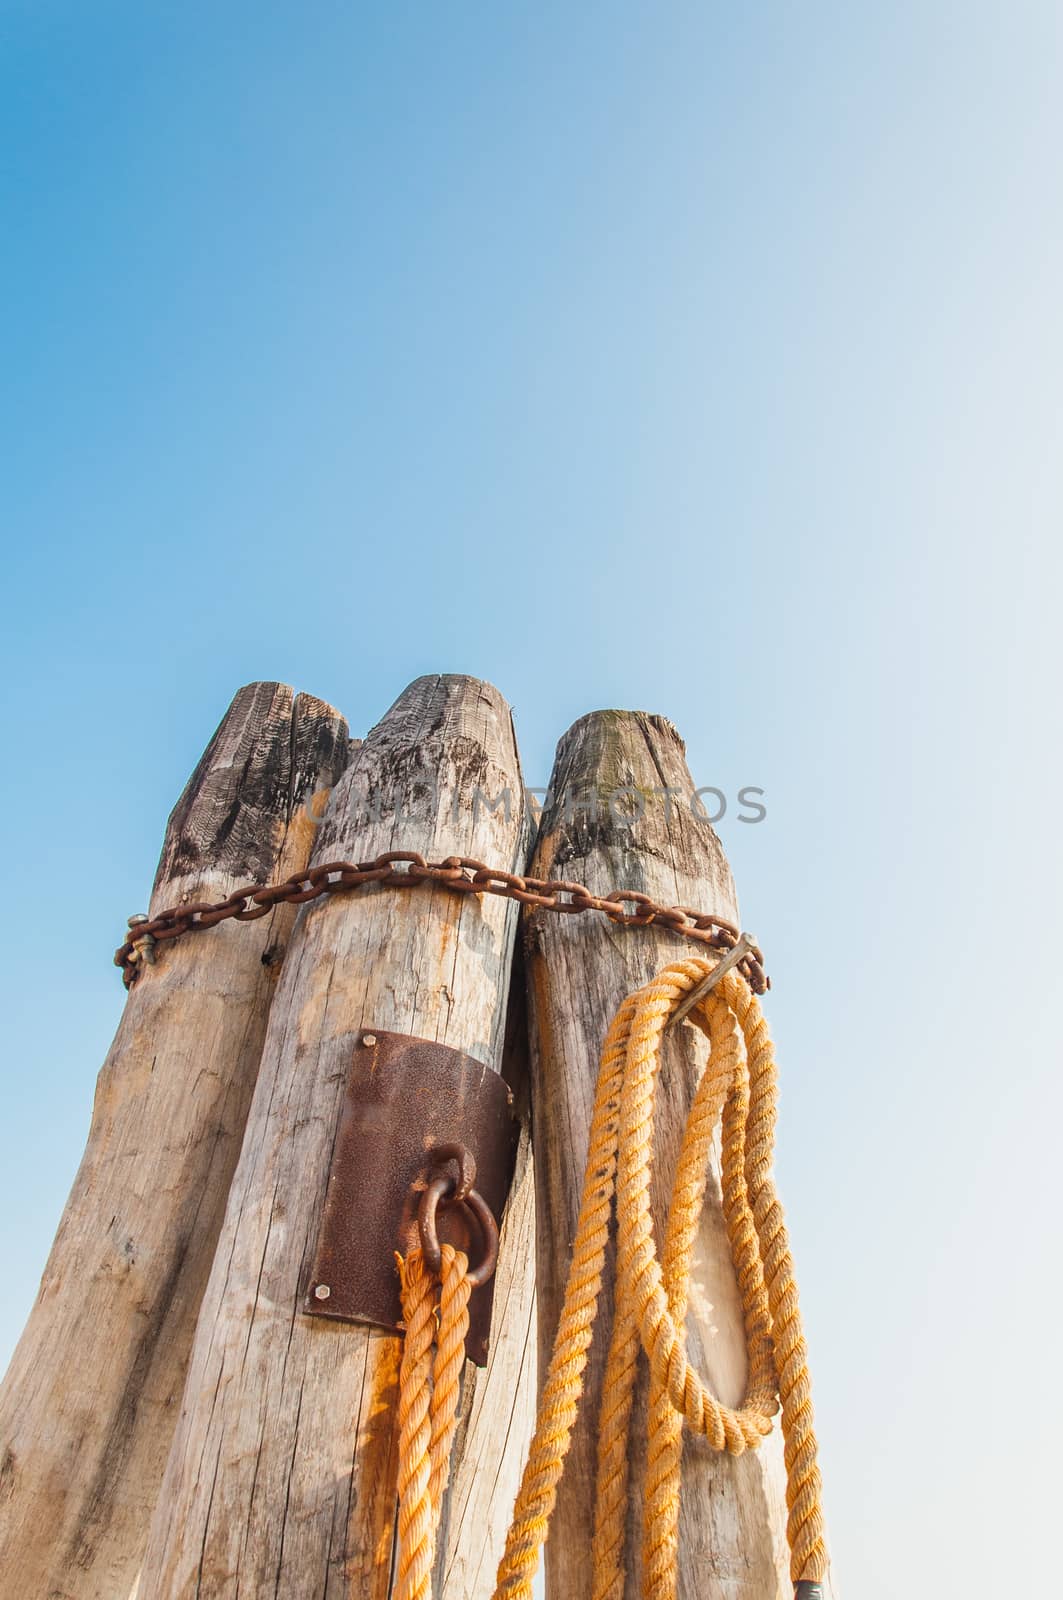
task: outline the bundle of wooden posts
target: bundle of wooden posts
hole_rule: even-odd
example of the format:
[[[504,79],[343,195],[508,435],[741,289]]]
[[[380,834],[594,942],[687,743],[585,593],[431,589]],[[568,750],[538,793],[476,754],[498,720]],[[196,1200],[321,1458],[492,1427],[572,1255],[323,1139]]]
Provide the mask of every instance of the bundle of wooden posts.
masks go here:
[[[509,1079],[524,1128],[502,1233],[489,1364],[467,1368],[434,1587],[443,1600],[488,1600],[535,1414],[537,1354],[551,1350],[577,1214],[600,1042],[619,1001],[684,949],[667,928],[623,929],[601,917],[556,917],[494,896],[457,896],[430,888],[331,896],[171,942],[134,985],[98,1083],[88,1143],[28,1322],[0,1392],[0,1600],[235,1600],[235,1596],[383,1600],[390,1592],[395,1519],[397,1335],[302,1314],[352,1038],[371,1026],[454,1045]],[[732,877],[716,834],[691,806],[655,800],[628,817],[610,799],[621,789],[659,797],[694,791],[678,732],[664,718],[609,710],[581,718],[560,741],[545,809],[532,827],[509,708],[493,687],[463,676],[432,676],[416,680],[360,743],[332,707],[273,682],[239,691],[170,817],[149,910],[221,898],[248,882],[275,882],[316,862],[369,859],[387,850],[476,857],[507,871],[582,882],[596,895],[621,887],[738,921]],[[782,1454],[777,1437],[737,1460],[692,1441],[685,1450],[679,1562],[681,1600],[776,1600],[789,1595]],[[691,1357],[727,1403],[744,1392],[746,1341],[715,1181],[702,1224],[687,1331]],[[608,1332],[599,1328],[545,1560],[550,1600],[582,1600],[590,1594],[597,1402]],[[694,1029],[671,1030],[659,1092],[654,1204],[666,1195],[705,1044]]]

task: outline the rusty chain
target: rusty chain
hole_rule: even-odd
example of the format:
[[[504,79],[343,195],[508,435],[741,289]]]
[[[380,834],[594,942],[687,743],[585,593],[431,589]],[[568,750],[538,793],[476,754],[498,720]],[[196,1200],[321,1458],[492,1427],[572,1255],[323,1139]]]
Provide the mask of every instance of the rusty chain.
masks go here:
[[[155,945],[229,920],[251,921],[268,914],[277,904],[301,904],[329,894],[350,892],[372,884],[407,890],[428,881],[456,894],[498,894],[532,908],[568,915],[597,910],[618,925],[633,927],[655,926],[666,928],[689,940],[726,952],[738,943],[741,932],[725,919],[680,906],[663,906],[639,891],[621,889],[599,898],[582,885],[564,880],[545,880],[497,870],[474,858],[451,856],[432,864],[415,852],[390,851],[364,863],[329,862],[273,885],[247,885],[215,903],[199,902],[171,907],[153,918],[130,918],[130,933],[114,955],[127,989],[135,982],[141,965],[154,960]],[[737,966],[755,993],[762,994],[770,987],[759,946],[752,944]]]

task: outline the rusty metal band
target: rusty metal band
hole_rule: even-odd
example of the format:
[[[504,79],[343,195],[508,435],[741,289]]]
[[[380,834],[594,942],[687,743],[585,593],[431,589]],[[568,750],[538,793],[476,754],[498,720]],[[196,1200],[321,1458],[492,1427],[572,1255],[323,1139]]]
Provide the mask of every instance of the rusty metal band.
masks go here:
[[[266,915],[278,904],[301,904],[326,895],[353,892],[373,885],[407,890],[428,882],[455,894],[496,895],[535,909],[570,915],[596,911],[622,927],[662,927],[687,940],[725,952],[733,949],[740,939],[739,929],[723,918],[681,906],[665,906],[639,891],[619,889],[601,898],[582,885],[564,880],[544,880],[497,870],[474,858],[450,856],[434,864],[415,852],[390,851],[364,863],[329,862],[273,885],[247,885],[217,903],[199,902],[170,907],[155,917],[130,919],[130,934],[114,955],[127,989],[134,983],[144,962],[153,960],[157,944],[216,926],[225,920],[250,921]],[[770,988],[759,946],[752,945],[737,966],[756,995]]]

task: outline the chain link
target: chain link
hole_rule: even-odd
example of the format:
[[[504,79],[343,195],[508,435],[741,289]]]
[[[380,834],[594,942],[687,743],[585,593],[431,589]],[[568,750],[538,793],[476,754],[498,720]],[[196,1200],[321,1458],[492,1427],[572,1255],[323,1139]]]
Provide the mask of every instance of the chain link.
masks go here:
[[[266,915],[278,904],[300,904],[330,894],[351,892],[372,884],[408,890],[427,882],[459,894],[493,894],[532,908],[566,915],[597,911],[619,925],[630,927],[660,926],[696,943],[724,951],[734,948],[741,934],[729,921],[682,906],[663,906],[639,891],[620,889],[600,898],[578,883],[527,877],[495,869],[474,858],[451,856],[432,864],[416,852],[390,851],[364,863],[329,862],[273,885],[247,885],[217,903],[200,902],[171,907],[150,920],[130,919],[130,934],[114,955],[127,989],[135,982],[142,964],[153,961],[157,945],[228,920],[251,921]],[[764,971],[762,950],[754,943],[737,966],[755,994],[763,994],[771,985]]]

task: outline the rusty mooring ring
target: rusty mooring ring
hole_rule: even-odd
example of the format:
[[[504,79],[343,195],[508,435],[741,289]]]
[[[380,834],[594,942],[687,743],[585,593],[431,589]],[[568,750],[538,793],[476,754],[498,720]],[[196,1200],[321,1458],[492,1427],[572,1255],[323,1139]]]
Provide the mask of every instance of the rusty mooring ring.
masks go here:
[[[465,1145],[457,1142],[440,1143],[433,1147],[430,1153],[432,1168],[441,1167],[447,1163],[454,1162],[458,1171],[458,1180],[452,1194],[446,1197],[447,1203],[463,1202],[476,1185],[477,1167],[474,1155]]]
[[[436,1213],[440,1203],[461,1205],[471,1212],[477,1224],[483,1246],[483,1256],[478,1265],[468,1270],[466,1277],[472,1289],[482,1286],[494,1274],[498,1252],[498,1228],[492,1212],[479,1192],[473,1188],[459,1199],[454,1179],[444,1172],[430,1180],[421,1197],[417,1215],[419,1234],[425,1265],[436,1278],[442,1273],[441,1247],[436,1230]]]

